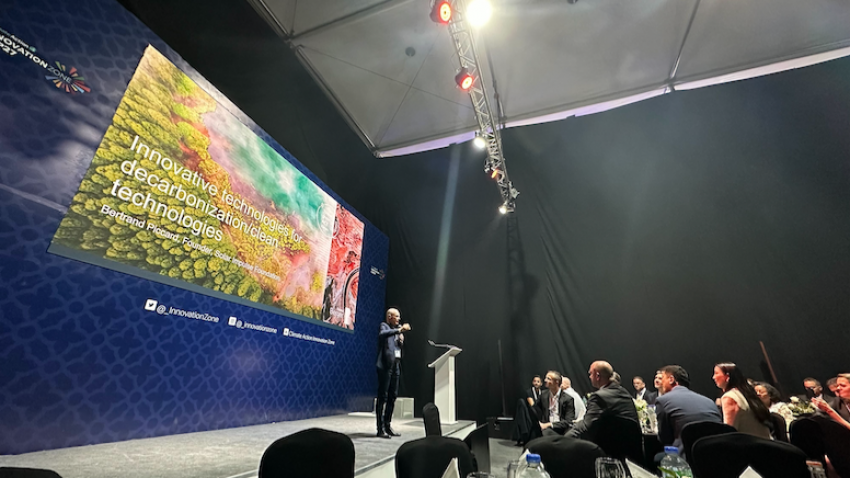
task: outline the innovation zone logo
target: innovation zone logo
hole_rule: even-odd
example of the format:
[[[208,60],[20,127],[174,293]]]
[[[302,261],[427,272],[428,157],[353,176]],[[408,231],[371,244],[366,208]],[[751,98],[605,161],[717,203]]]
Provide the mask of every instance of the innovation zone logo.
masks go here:
[[[57,61],[51,63],[40,56],[40,54],[35,47],[0,27],[0,51],[11,57],[21,56],[29,60],[34,64],[44,69],[48,74],[43,77],[52,83],[57,89],[72,94],[91,92],[91,88],[86,84],[86,80],[76,68],[67,66]]]

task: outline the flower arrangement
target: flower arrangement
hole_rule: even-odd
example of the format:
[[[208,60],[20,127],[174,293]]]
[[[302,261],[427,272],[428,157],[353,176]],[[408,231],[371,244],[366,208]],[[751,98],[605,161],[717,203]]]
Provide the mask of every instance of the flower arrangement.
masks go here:
[[[656,433],[655,426],[656,428],[656,421],[655,410],[649,407],[646,401],[642,399],[633,399],[642,431],[645,433]]]
[[[793,396],[790,398],[790,402],[789,407],[795,417],[799,417],[813,414],[817,411],[811,403],[811,401],[801,400],[797,397]]]

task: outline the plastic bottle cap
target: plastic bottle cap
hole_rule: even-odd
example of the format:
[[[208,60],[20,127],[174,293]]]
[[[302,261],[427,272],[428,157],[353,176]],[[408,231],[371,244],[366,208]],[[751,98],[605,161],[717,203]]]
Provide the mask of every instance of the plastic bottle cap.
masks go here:
[[[538,464],[542,461],[539,454],[535,454],[529,453],[526,457],[528,465],[529,464]]]
[[[673,446],[666,446],[665,445],[664,450],[666,454],[673,454],[677,455],[679,454],[679,450],[677,447]]]

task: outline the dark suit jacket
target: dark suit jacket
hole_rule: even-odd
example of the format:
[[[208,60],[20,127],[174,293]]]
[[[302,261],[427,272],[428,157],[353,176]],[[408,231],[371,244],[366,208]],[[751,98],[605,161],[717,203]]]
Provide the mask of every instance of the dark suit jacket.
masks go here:
[[[682,429],[688,424],[699,421],[707,421],[722,423],[722,417],[718,408],[713,400],[694,392],[683,386],[678,385],[669,392],[659,397],[656,402],[656,412],[658,423],[658,434],[659,440],[663,446],[673,445],[681,448],[682,442],[680,437]]]
[[[829,397],[824,395],[826,402],[846,421],[850,422],[850,411],[846,405],[842,401],[839,397]]]
[[[658,395],[657,392],[654,392],[647,389],[644,389],[645,391],[643,399],[647,402],[648,405],[654,405],[656,401]],[[635,399],[637,398],[637,394],[636,392],[634,397]]]
[[[527,398],[531,398],[535,403],[544,389],[538,390],[537,395],[539,396],[535,397],[533,387],[532,387],[526,390],[526,392]]]
[[[609,416],[618,416],[639,423],[636,409],[631,395],[625,388],[613,382],[611,382],[591,394],[587,402],[587,408],[584,418],[579,422],[568,432],[568,436],[585,439],[593,441],[593,429],[596,422]]]
[[[566,393],[562,391],[558,396],[559,417],[561,418],[556,422],[552,423],[552,430],[562,435],[572,427],[573,420],[575,419],[575,407],[573,402],[573,398]],[[535,413],[541,423],[550,423],[549,412],[549,403],[551,392],[547,389],[543,389],[534,407]]]
[[[401,332],[401,328],[392,328],[387,322],[382,322],[379,329],[378,346],[378,353],[376,363],[376,368],[383,370],[391,369],[395,361],[395,352],[401,350],[401,345],[398,340]]]

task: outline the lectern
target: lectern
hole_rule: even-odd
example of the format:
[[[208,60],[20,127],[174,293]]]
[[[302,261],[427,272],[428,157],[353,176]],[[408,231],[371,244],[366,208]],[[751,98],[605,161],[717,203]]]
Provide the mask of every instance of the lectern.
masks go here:
[[[433,368],[435,372],[435,385],[434,402],[438,409],[441,419],[441,423],[452,424],[457,423],[456,414],[455,362],[455,357],[463,350],[457,347],[450,347],[446,352],[428,366],[429,368]]]

